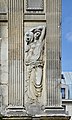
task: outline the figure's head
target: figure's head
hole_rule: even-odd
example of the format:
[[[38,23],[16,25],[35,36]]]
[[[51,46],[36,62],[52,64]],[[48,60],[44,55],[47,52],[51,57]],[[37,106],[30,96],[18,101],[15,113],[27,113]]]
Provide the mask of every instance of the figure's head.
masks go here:
[[[41,34],[41,30],[37,29],[34,31],[34,37],[37,41],[38,40]]]
[[[29,31],[30,32],[26,32],[25,37],[25,39],[28,44],[32,42],[33,40],[33,32]]]

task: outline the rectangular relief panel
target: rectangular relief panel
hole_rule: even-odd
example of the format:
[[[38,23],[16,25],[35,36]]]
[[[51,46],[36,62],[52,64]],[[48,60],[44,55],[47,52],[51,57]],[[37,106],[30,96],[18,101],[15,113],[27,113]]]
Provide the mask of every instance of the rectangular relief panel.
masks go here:
[[[46,61],[46,46],[45,48],[46,44],[45,42],[46,32],[46,24],[42,22],[38,23],[39,22],[25,22],[24,25],[25,38],[24,41],[25,45],[24,49],[25,47],[24,53],[25,51],[25,62],[24,66],[25,70],[24,69],[25,79],[25,105],[29,110],[31,107],[32,106],[36,106],[37,103],[38,105],[39,106],[44,105],[46,103],[45,94],[46,89],[45,84],[45,79],[46,81],[45,75],[46,77],[45,73]]]
[[[33,11],[36,10],[34,11],[39,11],[43,10],[44,6],[44,1],[42,0],[26,0],[26,10],[29,11]]]
[[[46,0],[24,0],[24,20],[27,21],[34,21],[45,22],[46,20],[46,13],[45,15],[46,11]]]
[[[0,14],[3,13],[7,13],[8,11],[8,0],[0,0]]]

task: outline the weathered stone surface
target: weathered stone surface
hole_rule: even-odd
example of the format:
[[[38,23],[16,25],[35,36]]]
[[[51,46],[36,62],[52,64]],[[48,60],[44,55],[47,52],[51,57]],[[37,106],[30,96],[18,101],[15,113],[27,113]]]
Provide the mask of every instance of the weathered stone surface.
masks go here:
[[[63,108],[62,110],[61,101],[60,91],[61,69],[61,32],[60,28],[61,22],[61,0],[39,0],[39,5],[37,2],[38,0],[4,0],[6,1],[0,0],[0,12],[0,38],[2,39],[0,42],[0,103],[0,111],[4,117],[2,118],[7,120],[10,119],[18,119],[47,120],[59,120],[57,119],[64,120],[68,120],[70,117],[66,115],[66,113]],[[31,43],[28,41],[32,36]],[[46,29],[46,35],[45,32],[45,27]],[[29,2],[29,4],[25,3]],[[32,3],[30,2],[33,1]],[[33,3],[35,2],[36,4]],[[3,8],[4,5],[4,10]]]

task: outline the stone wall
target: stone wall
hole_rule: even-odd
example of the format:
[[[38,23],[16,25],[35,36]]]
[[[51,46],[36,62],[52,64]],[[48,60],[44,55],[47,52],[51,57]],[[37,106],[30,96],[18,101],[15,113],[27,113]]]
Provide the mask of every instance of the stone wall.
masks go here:
[[[20,116],[24,111],[22,110],[26,110],[26,115],[33,115],[40,114],[38,115],[45,113],[45,115],[48,115],[48,110],[52,109],[52,113],[55,107],[55,113],[57,109],[58,110],[65,112],[64,111],[61,105],[60,87],[61,73],[61,0],[9,0],[6,2],[0,1],[3,4],[5,4],[7,10],[1,11],[0,16],[0,38],[2,39],[0,42],[0,65],[1,63],[0,70],[1,71],[0,78],[0,96],[1,110],[6,107],[6,113],[7,111],[12,115],[18,115],[19,109],[21,113]]]

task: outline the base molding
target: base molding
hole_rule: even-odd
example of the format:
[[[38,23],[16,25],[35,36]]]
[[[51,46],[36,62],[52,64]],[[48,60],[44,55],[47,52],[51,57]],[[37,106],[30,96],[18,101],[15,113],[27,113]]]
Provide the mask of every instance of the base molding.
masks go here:
[[[50,107],[46,106],[43,111],[36,113],[37,114],[28,114],[26,109],[24,108],[26,107],[18,106],[13,106],[15,107],[11,106],[8,106],[6,109],[6,111],[4,115],[3,113],[0,117],[0,120],[68,120],[72,117],[70,116],[67,114],[66,115],[66,111],[62,106],[60,107]],[[33,110],[37,110],[37,107],[36,109],[34,105],[33,107]],[[33,112],[31,109],[31,113]]]
[[[15,117],[17,116],[13,117],[15,116],[11,117],[3,117],[2,120],[69,120],[70,118],[70,116],[56,116],[52,115],[54,116],[43,116],[33,117],[29,116],[25,117],[27,116]]]
[[[56,106],[52,107],[54,106],[49,107],[51,106],[46,106],[44,112],[48,114],[49,116],[49,114],[52,115],[53,114],[58,115],[62,115],[60,114],[64,115],[68,115],[68,111],[66,111],[66,106],[62,106],[56,107],[58,106],[54,107]]]
[[[21,106],[10,106],[6,107],[6,109],[0,114],[3,114],[1,115],[8,118],[13,117],[18,117],[27,116],[26,113],[25,107]]]

